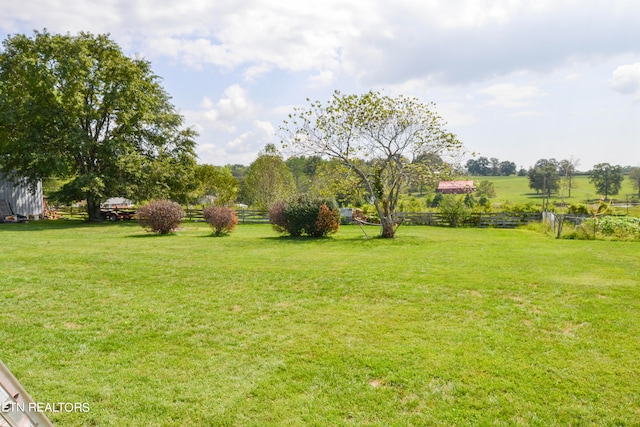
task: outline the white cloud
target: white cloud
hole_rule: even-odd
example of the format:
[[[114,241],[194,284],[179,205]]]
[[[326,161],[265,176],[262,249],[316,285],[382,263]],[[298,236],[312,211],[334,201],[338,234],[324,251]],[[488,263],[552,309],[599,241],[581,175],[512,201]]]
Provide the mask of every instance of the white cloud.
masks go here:
[[[536,86],[530,85],[519,86],[513,83],[499,83],[477,91],[478,94],[488,95],[493,98],[487,102],[489,105],[507,108],[521,108],[530,106],[536,99],[546,94]]]
[[[254,120],[249,129],[243,132],[231,139],[220,143],[209,143],[199,144],[197,151],[199,158],[202,163],[217,164],[223,164],[236,163],[248,165],[256,158],[256,154],[268,143],[272,143],[275,133],[275,129],[271,122],[258,120]]]
[[[627,95],[634,95],[640,99],[640,61],[639,63],[624,65],[618,67],[613,73],[611,81],[611,88],[620,93]]]
[[[248,98],[247,91],[238,85],[233,85],[224,90],[224,96],[214,104],[210,98],[205,96],[200,103],[200,109],[196,111],[187,111],[185,114],[189,122],[199,123],[199,132],[209,127],[231,133],[236,131],[238,124],[253,117],[257,110],[256,104]]]

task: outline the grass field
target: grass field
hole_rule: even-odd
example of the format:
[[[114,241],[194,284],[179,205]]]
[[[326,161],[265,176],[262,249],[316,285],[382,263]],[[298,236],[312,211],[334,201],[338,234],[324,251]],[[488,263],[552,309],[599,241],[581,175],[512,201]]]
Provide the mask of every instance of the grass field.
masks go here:
[[[528,230],[401,227],[395,240],[365,239],[358,227],[343,227],[335,237],[317,240],[280,238],[266,225],[240,226],[233,235],[214,239],[204,224],[188,224],[174,235],[154,237],[134,224],[92,224],[45,221],[0,225],[0,238],[4,249],[0,257],[0,356],[37,402],[88,402],[90,412],[47,413],[57,426],[375,425],[480,426],[638,426],[640,417],[640,263],[638,243],[556,240]]]
[[[529,180],[526,176],[522,177],[516,176],[503,176],[493,177],[470,177],[477,183],[481,181],[486,180],[493,182],[496,190],[496,197],[494,201],[499,202],[522,203],[541,203],[543,197],[529,188]],[[589,177],[584,175],[574,177],[572,185],[571,197],[569,197],[568,190],[558,192],[557,194],[553,194],[551,200],[564,200],[569,203],[582,203],[588,200],[598,199],[601,195],[597,193],[593,184],[589,182]],[[637,192],[633,187],[632,182],[625,178],[618,195],[612,197],[615,201],[624,202],[627,197],[637,196]]]

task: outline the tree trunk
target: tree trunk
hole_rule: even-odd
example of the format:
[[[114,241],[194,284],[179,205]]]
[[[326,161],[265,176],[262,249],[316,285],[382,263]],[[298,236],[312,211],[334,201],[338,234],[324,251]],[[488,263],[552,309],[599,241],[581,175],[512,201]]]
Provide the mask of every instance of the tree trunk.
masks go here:
[[[88,221],[102,221],[100,210],[100,199],[88,195],[87,200],[87,205]]]
[[[383,238],[394,238],[395,236],[395,231],[394,224],[393,220],[385,217],[380,217],[382,227],[381,236]]]

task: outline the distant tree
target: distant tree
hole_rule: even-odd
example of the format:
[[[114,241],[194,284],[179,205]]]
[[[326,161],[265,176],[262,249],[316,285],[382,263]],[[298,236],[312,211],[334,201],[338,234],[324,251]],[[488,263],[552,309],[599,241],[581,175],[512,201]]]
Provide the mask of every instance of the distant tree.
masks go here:
[[[249,204],[248,197],[246,193],[246,188],[245,181],[249,168],[248,166],[240,164],[230,164],[232,165],[227,165],[230,169],[233,176],[238,181],[239,189],[238,195],[236,200],[239,202]]]
[[[530,188],[536,190],[536,193],[542,192],[544,194],[548,197],[559,189],[559,185],[558,162],[554,159],[539,159],[533,167],[528,170],[529,186]]]
[[[608,163],[601,163],[594,166],[594,167],[590,173],[589,181],[595,186],[597,192],[604,195],[604,199],[608,199],[610,195],[618,195],[624,177],[621,166],[613,166]]]
[[[516,174],[517,168],[515,163],[513,162],[508,161],[504,161],[499,163],[500,176],[508,176]]]
[[[365,191],[362,186],[360,177],[343,164],[335,160],[331,160],[322,163],[318,168],[316,172],[316,177],[311,194],[317,194],[326,199],[334,198],[340,207],[351,205],[352,206],[359,206],[365,201],[363,199]]]
[[[329,103],[312,102],[310,107],[296,109],[282,128],[288,144],[296,151],[309,155],[318,155],[337,160],[359,177],[360,181],[370,196],[380,219],[382,228],[381,237],[390,238],[395,236],[396,210],[401,191],[413,177],[418,176],[423,183],[434,183],[450,170],[449,164],[443,162],[442,168],[434,168],[431,163],[413,162],[418,158],[435,154],[440,155],[456,153],[461,145],[453,134],[445,131],[443,121],[433,110],[430,104],[421,103],[417,99],[400,96],[393,98],[374,92],[358,95],[344,95],[336,91]]]
[[[492,198],[496,197],[496,193],[494,183],[487,180],[482,180],[477,186],[475,191],[477,196],[480,197]]]
[[[450,168],[453,176],[459,176],[465,174],[465,170],[461,166],[453,165],[447,165],[445,161],[437,154],[429,154],[417,156],[410,162],[421,168],[429,168],[434,170],[438,170],[446,168]],[[420,175],[410,175],[407,180],[407,184],[405,187],[408,195],[418,192],[422,196],[426,191],[428,192],[432,191],[432,183],[428,183],[423,180]]]
[[[640,196],[640,167],[633,167],[629,169],[628,178],[632,181],[633,187],[638,193],[639,198]]]
[[[499,176],[500,174],[500,161],[497,157],[494,157],[490,158],[490,170],[491,170],[490,174],[493,176]]]
[[[0,171],[25,178],[33,185],[41,179],[59,178],[65,181],[55,195],[58,200],[68,202],[86,200],[90,220],[101,221],[100,203],[110,196],[122,196],[137,200],[155,198],[187,199],[194,188],[195,151],[194,131],[183,128],[183,118],[178,114],[147,60],[126,57],[118,45],[106,35],[55,35],[45,32],[34,32],[34,37],[14,35],[5,40],[0,51]]]
[[[317,169],[325,162],[320,156],[293,156],[288,158],[285,162],[289,168],[294,178],[294,179],[298,193],[307,193],[311,188],[316,177]]]
[[[205,164],[196,167],[196,175],[199,185],[197,196],[199,198],[206,196],[213,196],[215,199],[214,204],[220,206],[229,205],[235,201],[239,191],[239,185],[238,181],[233,175],[229,166],[223,167]]]
[[[286,199],[295,193],[296,189],[294,179],[292,174],[273,144],[268,144],[265,149],[254,162],[250,166],[245,181],[246,193],[249,203],[256,208],[263,211],[268,211],[269,207],[277,201]]]
[[[559,172],[562,177],[563,183],[563,188],[568,188],[568,197],[571,198],[571,191],[574,187],[573,179],[577,171],[576,169],[579,163],[579,160],[572,157],[569,159],[561,160],[559,164]]]
[[[470,175],[479,176],[487,176],[491,174],[492,169],[491,169],[489,160],[485,157],[479,157],[476,159],[471,159],[466,162],[466,167]]]

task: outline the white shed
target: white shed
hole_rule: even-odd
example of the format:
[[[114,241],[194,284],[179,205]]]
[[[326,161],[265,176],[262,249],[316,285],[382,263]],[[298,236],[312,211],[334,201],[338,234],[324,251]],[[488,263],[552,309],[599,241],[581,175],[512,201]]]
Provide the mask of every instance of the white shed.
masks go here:
[[[25,180],[15,182],[7,179],[0,178],[0,200],[6,200],[10,205],[14,213],[35,219],[43,218],[44,214],[44,206],[42,185],[39,181],[33,193]]]

